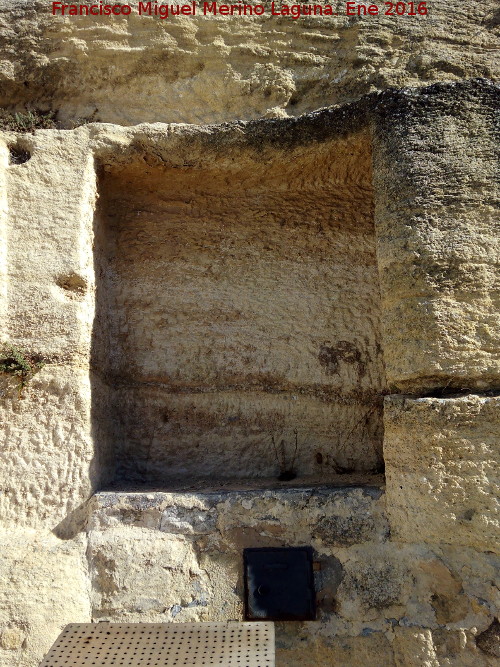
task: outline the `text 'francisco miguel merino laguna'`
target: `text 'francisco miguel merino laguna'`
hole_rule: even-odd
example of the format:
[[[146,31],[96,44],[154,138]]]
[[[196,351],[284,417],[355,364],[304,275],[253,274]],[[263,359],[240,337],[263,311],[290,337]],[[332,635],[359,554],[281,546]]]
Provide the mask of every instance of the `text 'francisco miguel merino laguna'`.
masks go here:
[[[271,2],[269,6],[261,4],[218,4],[214,2],[199,2],[193,1],[186,4],[161,4],[157,2],[139,2],[134,6],[119,3],[113,4],[107,4],[101,0],[94,4],[66,4],[62,2],[52,2],[52,14],[63,16],[126,16],[134,13],[166,19],[172,16],[216,15],[229,16],[260,16],[266,13],[275,16],[288,16],[293,19],[297,19],[303,16],[335,16],[342,14],[349,16],[371,15],[375,16],[382,13],[389,16],[402,15],[415,16],[428,14],[427,2],[385,2],[385,9],[373,4],[360,4],[356,2],[344,2],[337,3],[338,7],[330,4],[293,4],[289,5],[282,2]]]

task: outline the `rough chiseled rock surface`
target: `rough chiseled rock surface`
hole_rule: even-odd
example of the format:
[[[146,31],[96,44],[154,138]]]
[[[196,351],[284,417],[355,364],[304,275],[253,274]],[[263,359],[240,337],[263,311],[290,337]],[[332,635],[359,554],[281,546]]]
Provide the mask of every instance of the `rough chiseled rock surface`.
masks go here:
[[[43,656],[49,649],[62,628],[69,622],[88,622],[91,618],[90,588],[85,550],[87,542],[82,534],[72,540],[60,540],[47,530],[20,527],[9,525],[0,527],[0,541],[2,552],[0,564],[0,665],[8,667],[36,667]]]
[[[500,126],[498,114],[498,87],[490,87],[491,94],[479,82],[465,88],[456,96],[404,95],[395,114],[380,114],[374,133],[374,161],[373,165],[379,274],[382,297],[382,324],[385,334],[384,357],[389,387],[422,395],[433,389],[487,390],[499,388],[500,285],[498,263],[500,189],[499,166]]]
[[[388,508],[394,535],[405,541],[413,541],[417,530],[422,541],[467,545],[476,548],[498,552],[500,545],[500,521],[498,509],[498,489],[500,462],[500,449],[498,445],[500,409],[498,397],[467,396],[445,399],[392,397],[385,400],[385,455],[388,490]]]
[[[278,468],[277,458],[294,467],[300,476],[334,473],[341,469],[380,471],[382,431],[380,394],[385,388],[381,341],[369,137],[364,131],[343,140],[329,141],[305,151],[303,147],[261,155],[244,149],[239,158],[179,170],[132,159],[128,165],[108,166],[98,183],[99,197],[95,251],[99,267],[96,295],[100,329],[94,332],[94,363],[116,388],[112,392],[117,414],[123,415],[114,428],[120,452],[119,473],[126,478],[154,481],[175,477],[239,477],[272,476]],[[194,150],[188,160],[193,167],[197,161]],[[270,441],[274,437],[278,456]]]
[[[1,521],[0,663],[8,667],[35,667],[65,623],[90,620],[200,620],[242,618],[242,548],[310,544],[321,569],[316,573],[319,619],[313,623],[278,625],[278,667],[492,667],[498,663],[498,516],[494,510],[498,454],[498,281],[494,278],[499,239],[494,216],[499,181],[493,158],[498,87],[483,80],[374,94],[347,107],[327,109],[301,117],[205,126],[149,124],[133,127],[93,124],[70,131],[44,130],[26,135],[0,134],[0,323],[2,339],[47,361],[19,395],[14,378],[1,377],[0,517]],[[289,486],[262,478],[280,472],[264,434],[270,419],[283,416],[285,396],[309,437],[297,458],[298,476]],[[332,456],[339,453],[339,434],[352,434],[352,425],[360,429],[347,448],[351,460],[336,458],[344,469],[353,462],[358,478],[326,472],[325,442]],[[212,490],[191,478],[203,471],[196,444],[216,443],[223,436],[225,447],[206,449]],[[387,484],[368,478],[374,471],[370,457],[383,446]],[[175,492],[164,488],[169,465],[183,466],[188,469]],[[126,492],[124,486],[143,463],[144,492]],[[239,438],[246,439],[242,466],[252,481],[238,479]],[[375,429],[366,425],[367,398],[377,405]],[[241,198],[229,196],[234,175],[245,181]],[[272,290],[271,264],[281,286],[293,275],[290,289]],[[452,203],[442,188],[447,170],[453,183]],[[295,349],[281,323],[286,322],[303,347]],[[176,302],[170,270],[186,298]],[[216,308],[207,285],[226,296]],[[121,473],[115,491],[96,493]],[[144,434],[134,420],[144,406]],[[7,29],[27,30],[22,16]],[[214,352],[211,362],[203,351],[207,339]],[[261,288],[270,298],[257,309]],[[283,315],[273,329],[272,308]],[[224,478],[225,451],[232,482]],[[234,354],[243,341],[249,347],[244,355]],[[251,344],[258,372],[252,375]],[[25,38],[38,42],[36,29]]]
[[[499,17],[497,1],[430,0],[428,16],[345,16],[344,2],[333,3],[340,16],[291,18],[269,15],[270,2],[264,3],[269,11],[261,17],[188,16],[165,19],[133,14],[129,17],[51,17],[46,0],[1,0],[0,5],[0,107],[30,105],[58,110],[60,120],[69,124],[80,118],[130,125],[142,122],[175,122],[202,123],[254,118],[269,115],[297,115],[326,105],[350,102],[367,93],[392,87],[426,85],[438,81],[457,81],[471,77],[493,78],[498,75],[498,35]],[[382,12],[386,4],[378,2]]]

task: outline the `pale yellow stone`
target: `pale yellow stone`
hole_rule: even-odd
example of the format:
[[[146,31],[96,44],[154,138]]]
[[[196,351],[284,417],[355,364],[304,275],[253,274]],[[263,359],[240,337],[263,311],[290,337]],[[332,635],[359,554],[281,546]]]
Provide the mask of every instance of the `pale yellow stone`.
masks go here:
[[[0,645],[2,649],[9,650],[15,650],[20,649],[22,645],[25,638],[25,634],[20,628],[12,627],[4,628],[0,634]]]
[[[480,550],[498,552],[500,541],[500,528],[497,504],[499,460],[498,442],[500,435],[499,409],[500,403],[498,397],[468,396],[446,399],[390,397],[385,402],[385,437],[384,448],[386,467],[388,513],[394,538],[408,542],[420,541],[469,546]]]
[[[375,96],[350,109],[326,110],[297,121],[286,117],[336,101],[354,100],[366,91],[494,72],[494,6],[484,2],[481,17],[463,3],[434,2],[432,20],[389,20],[285,22],[273,19],[273,46],[261,20],[242,20],[237,44],[228,19],[194,22],[130,18],[104,26],[101,20],[51,18],[39,3],[0,3],[1,104],[14,107],[48,98],[69,126],[77,115],[131,125],[140,121],[207,121],[268,116],[266,122],[226,126],[148,125],[132,127],[92,124],[70,131],[41,131],[23,136],[2,132],[0,143],[0,338],[43,355],[47,363],[21,393],[2,377],[0,473],[2,533],[0,609],[2,667],[35,667],[66,623],[99,619],[160,622],[226,620],[243,616],[243,548],[312,545],[317,563],[318,620],[278,628],[278,666],[473,667],[494,664],[474,638],[493,626],[498,536],[495,489],[498,460],[498,398],[488,395],[446,399],[388,397],[385,409],[386,492],[368,473],[381,469],[381,396],[387,392],[384,364],[392,387],[416,391],[450,385],[467,391],[494,388],[498,367],[495,199],[496,149],[486,120],[495,91],[484,83]],[[92,495],[118,471],[121,476],[188,485],[195,473],[210,478],[189,492]],[[297,489],[279,485],[271,435],[286,440],[289,462],[298,428]],[[399,105],[425,104],[437,91],[438,111],[407,132]],[[421,177],[419,190],[399,186],[404,165]],[[316,484],[352,467],[364,476],[335,478],[338,486],[325,489]],[[13,145],[32,153],[26,164],[8,164]],[[449,203],[442,179],[453,180],[456,210]],[[384,146],[371,144],[387,115]],[[426,55],[414,50],[419,37],[425,37]],[[456,268],[451,246],[466,257]]]
[[[74,622],[86,622],[90,620],[90,594],[85,555],[85,540],[80,537],[74,540],[60,540],[47,531],[4,525],[0,530],[0,543],[2,547],[2,557],[0,561],[0,626],[4,628],[1,634],[0,647],[0,660],[1,667],[36,667],[66,624]]]
[[[79,118],[130,125],[142,122],[208,123],[275,115],[279,109],[293,116],[330,104],[348,103],[371,91],[396,87],[425,85],[441,81],[454,81],[480,76],[494,79],[499,72],[496,0],[486,0],[476,6],[457,0],[434,0],[428,3],[428,16],[386,16],[384,3],[378,16],[346,17],[345,3],[332,4],[338,16],[307,16],[298,20],[270,15],[270,2],[265,1],[266,12],[261,16],[203,16],[200,6],[195,16],[161,18],[138,15],[135,11],[128,17],[50,16],[50,4],[42,0],[2,0],[0,6],[0,106],[26,104],[36,107],[48,99],[68,126]],[[129,3],[136,8],[138,0]]]
[[[431,631],[413,628],[396,628],[393,645],[395,656],[395,664],[399,667],[440,667],[434,648]]]

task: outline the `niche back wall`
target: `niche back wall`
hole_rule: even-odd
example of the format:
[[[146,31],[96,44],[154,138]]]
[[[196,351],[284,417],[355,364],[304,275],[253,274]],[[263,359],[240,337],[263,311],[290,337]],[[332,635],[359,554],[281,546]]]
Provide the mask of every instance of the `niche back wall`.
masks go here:
[[[171,168],[149,153],[127,164],[114,165],[101,173],[95,227],[95,259],[97,299],[92,365],[107,383],[112,408],[105,413],[115,446],[117,480],[160,483],[175,479],[271,477],[292,464],[296,430],[298,445],[294,466],[299,477],[328,476],[347,471],[373,472],[380,470],[382,432],[380,399],[384,378],[379,329],[379,294],[375,247],[369,135],[361,133],[346,138],[268,154],[262,160],[244,149],[220,156],[208,166],[193,163]]]

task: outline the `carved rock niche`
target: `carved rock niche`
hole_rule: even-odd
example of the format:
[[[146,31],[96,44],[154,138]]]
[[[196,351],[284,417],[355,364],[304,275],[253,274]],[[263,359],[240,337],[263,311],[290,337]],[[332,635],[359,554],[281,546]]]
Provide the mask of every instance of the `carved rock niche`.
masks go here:
[[[190,144],[190,161],[173,154],[160,159],[144,152],[102,169],[95,225],[96,309],[92,366],[106,388],[107,400],[94,400],[94,418],[113,444],[115,476],[119,482],[147,483],[165,486],[202,479],[234,480],[235,484],[294,472],[294,484],[309,480],[325,481],[349,473],[367,475],[382,471],[381,394],[385,386],[379,319],[380,304],[374,233],[370,138],[361,132],[333,140],[295,142],[293,146],[272,142],[263,148],[245,142],[224,151],[215,140],[208,146]]]

